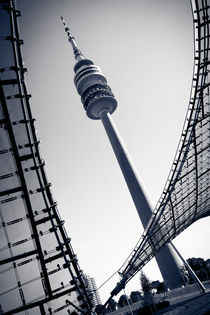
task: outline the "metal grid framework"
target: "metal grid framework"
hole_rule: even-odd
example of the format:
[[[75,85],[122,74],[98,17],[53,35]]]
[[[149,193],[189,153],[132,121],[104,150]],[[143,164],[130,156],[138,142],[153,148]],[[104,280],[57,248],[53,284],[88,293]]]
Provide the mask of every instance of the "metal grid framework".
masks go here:
[[[24,75],[27,70],[23,64],[21,53],[21,46],[23,42],[19,36],[18,23],[19,11],[15,9],[13,1],[4,1],[0,0],[0,19],[1,23],[0,46],[1,55],[0,64],[0,313],[5,314],[65,314],[69,314],[74,310],[80,314],[91,314],[91,297],[75,254],[71,245],[71,241],[66,232],[62,220],[59,215],[56,204],[52,197],[50,186],[45,173],[45,164],[39,153],[39,141],[36,135],[34,123],[29,102],[30,96],[27,92]]]
[[[132,253],[119,272],[122,276],[121,281],[111,293],[112,296],[118,293],[122,288],[146,263],[150,261],[161,248],[197,220],[210,215],[210,205],[209,201],[210,195],[209,165],[210,159],[209,151],[210,135],[210,62],[209,54],[210,48],[210,0],[191,0],[194,29],[194,73],[192,83],[189,105],[179,145],[177,151],[166,185],[144,233]]]

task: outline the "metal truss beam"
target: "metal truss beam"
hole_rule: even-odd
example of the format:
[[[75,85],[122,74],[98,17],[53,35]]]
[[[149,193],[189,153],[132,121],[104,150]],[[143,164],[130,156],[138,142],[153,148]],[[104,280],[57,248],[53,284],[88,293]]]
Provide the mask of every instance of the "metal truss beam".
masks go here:
[[[149,222],[139,242],[119,272],[122,278],[111,293],[111,297],[119,293],[133,276],[148,262],[168,243],[184,230],[196,221],[210,214],[210,204],[209,200],[210,190],[209,152],[210,144],[210,94],[209,90],[210,82],[210,58],[209,54],[210,48],[210,8],[209,1],[191,0],[192,8],[194,31],[194,70],[189,105],[179,145],[177,151],[166,185]]]

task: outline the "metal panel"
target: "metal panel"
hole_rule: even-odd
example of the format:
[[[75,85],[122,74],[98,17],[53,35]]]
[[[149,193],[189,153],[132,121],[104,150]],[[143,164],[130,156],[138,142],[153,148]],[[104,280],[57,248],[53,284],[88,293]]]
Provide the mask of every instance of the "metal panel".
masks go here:
[[[45,162],[40,158],[39,145],[39,140],[36,135],[35,128],[35,120],[32,116],[29,100],[30,96],[27,92],[24,75],[27,70],[23,66],[21,51],[22,40],[20,40],[17,19],[21,13],[15,9],[13,1],[1,1],[0,6],[1,33],[0,38],[1,59],[0,64],[0,283],[0,310],[6,314],[45,314],[62,313],[65,308],[65,313],[70,313],[74,309],[81,313],[90,313],[91,305],[90,295],[85,282],[83,274],[78,264],[76,256],[72,248],[70,239],[67,235],[62,220],[59,215],[56,204],[53,199],[50,188],[50,184],[47,180],[45,172]]]

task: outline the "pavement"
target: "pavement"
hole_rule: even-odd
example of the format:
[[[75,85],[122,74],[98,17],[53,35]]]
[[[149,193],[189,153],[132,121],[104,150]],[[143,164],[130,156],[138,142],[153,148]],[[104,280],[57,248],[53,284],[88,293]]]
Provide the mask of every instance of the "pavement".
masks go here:
[[[204,293],[201,293],[195,284],[173,290],[167,293],[165,300],[168,300],[170,302],[170,306],[159,311],[153,314],[156,315],[210,315],[210,280],[203,283],[208,292]],[[117,315],[123,315],[130,312],[138,309],[143,305],[143,301],[139,301],[130,305],[131,306],[126,306],[108,314]],[[156,303],[165,299],[162,293],[158,295],[154,295],[154,299]]]
[[[210,315],[210,291],[206,293],[199,296],[195,297],[189,299],[172,305],[166,309],[163,310],[156,313],[156,314],[173,315]]]

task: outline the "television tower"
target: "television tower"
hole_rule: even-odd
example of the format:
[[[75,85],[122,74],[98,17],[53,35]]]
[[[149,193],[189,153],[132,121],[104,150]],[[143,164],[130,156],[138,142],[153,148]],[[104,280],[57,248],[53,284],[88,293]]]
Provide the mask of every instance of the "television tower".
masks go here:
[[[115,154],[131,195],[135,205],[142,224],[145,229],[150,219],[152,212],[150,204],[142,187],[135,167],[128,153],[116,127],[110,115],[117,109],[117,102],[109,86],[105,77],[98,66],[94,65],[93,61],[85,57],[77,46],[75,39],[71,34],[62,16],[61,18],[70,43],[72,46],[74,55],[76,62],[74,69],[75,74],[74,81],[77,91],[81,97],[84,108],[88,117],[95,120],[101,120],[103,124]],[[164,280],[169,288],[172,289],[179,287],[182,285],[178,262],[176,260],[176,256],[170,244],[162,249],[155,257]]]

